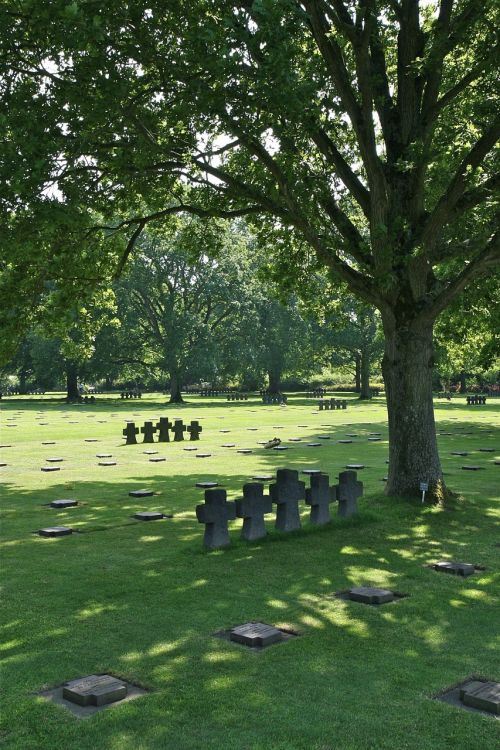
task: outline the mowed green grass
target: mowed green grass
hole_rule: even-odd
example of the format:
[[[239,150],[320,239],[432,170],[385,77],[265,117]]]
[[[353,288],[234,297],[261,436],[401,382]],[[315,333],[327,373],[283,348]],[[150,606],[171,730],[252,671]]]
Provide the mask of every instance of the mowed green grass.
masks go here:
[[[464,400],[435,402],[437,422],[440,448],[448,485],[463,497],[448,511],[382,495],[388,452],[385,406],[381,398],[365,405],[351,400],[347,411],[317,412],[316,401],[291,397],[289,407],[263,406],[257,399],[239,403],[190,396],[188,405],[166,408],[160,395],[126,403],[98,396],[98,404],[68,406],[48,400],[21,401],[14,398],[1,402],[1,442],[2,480],[2,579],[4,591],[2,634],[2,747],[18,750],[146,750],[153,749],[322,750],[493,748],[499,740],[499,721],[433,700],[434,695],[472,674],[500,681],[498,617],[500,551],[498,530],[500,475],[500,403],[466,408]],[[231,523],[232,547],[209,553],[202,548],[203,528],[196,520],[195,505],[204,498],[195,481],[217,479],[233,500],[256,472],[272,473],[279,467],[323,469],[334,484],[339,471],[350,461],[367,464],[359,474],[365,489],[357,519],[336,520],[319,531],[308,526],[308,508],[302,504],[303,531],[285,535],[273,532],[273,516],[268,517],[269,538],[253,545],[239,540],[241,519]],[[111,673],[150,689],[148,696],[105,710],[84,721],[37,695],[40,691],[89,673]],[[127,418],[139,423],[164,414],[189,420],[202,417],[203,433],[196,447],[213,455],[203,460],[184,450],[188,443],[123,446],[122,431]],[[298,631],[301,636],[257,653],[213,636],[216,631],[253,619]],[[331,597],[335,591],[366,584],[389,587],[410,596],[382,607],[370,607]],[[483,565],[486,569],[465,580],[434,572],[426,565],[444,557]],[[55,540],[42,539],[32,532],[49,525],[69,525],[81,533]],[[130,518],[140,508],[175,514],[173,519],[145,524]],[[255,443],[278,435],[290,449],[286,452],[267,451]],[[62,497],[79,499],[79,507],[59,512],[43,505]],[[41,473],[46,457],[63,457],[60,472]],[[129,490],[149,487],[158,494],[142,501],[128,497]],[[111,452],[118,465],[100,468],[96,454]],[[227,441],[254,451],[250,456],[220,446]],[[166,462],[152,464],[143,450],[156,449]],[[318,449],[305,447],[320,435],[331,435]],[[485,467],[476,473],[460,470],[467,462]],[[338,444],[348,433],[358,433],[352,444]],[[369,432],[382,432],[381,442],[368,442]],[[449,455],[453,450],[471,451],[466,459]]]

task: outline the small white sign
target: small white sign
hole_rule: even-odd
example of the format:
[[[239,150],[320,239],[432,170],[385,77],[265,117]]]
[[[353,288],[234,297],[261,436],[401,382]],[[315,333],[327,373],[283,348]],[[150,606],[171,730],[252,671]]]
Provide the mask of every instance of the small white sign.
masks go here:
[[[428,483],[426,482],[420,482],[420,491],[424,492],[428,491]]]

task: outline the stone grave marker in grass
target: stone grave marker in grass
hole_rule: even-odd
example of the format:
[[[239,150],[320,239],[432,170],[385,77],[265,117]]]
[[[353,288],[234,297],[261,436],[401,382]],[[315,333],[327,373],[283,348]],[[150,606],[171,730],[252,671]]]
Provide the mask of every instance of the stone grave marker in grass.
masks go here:
[[[262,648],[283,641],[283,632],[273,626],[258,622],[250,622],[230,629],[230,640],[253,648]]]
[[[298,506],[298,500],[305,498],[305,483],[298,480],[298,471],[289,469],[278,469],[277,474],[276,482],[270,485],[270,496],[273,503],[277,505],[277,512],[275,528],[282,531],[290,531],[301,528],[300,518]]]
[[[449,455],[464,457],[468,455],[468,452],[466,451],[454,451]]]
[[[43,466],[45,467],[41,467],[41,471],[44,472],[51,472],[60,471],[60,468],[62,467],[56,466]]]
[[[250,449],[238,449],[236,452],[240,454],[247,455],[251,454],[253,451]]]
[[[394,593],[392,591],[380,588],[372,587],[353,587],[347,593],[350,600],[366,604],[381,604],[394,601],[395,597]]]
[[[342,517],[349,517],[357,513],[357,499],[362,496],[363,488],[363,483],[357,480],[357,476],[355,471],[348,471],[339,473],[339,484],[332,488],[332,494],[338,502],[338,514]]]
[[[160,417],[158,422],[156,423],[156,427],[158,434],[158,442],[170,442],[170,437],[169,432],[172,430],[173,424],[167,417]]]
[[[310,477],[310,487],[305,490],[305,503],[311,507],[310,520],[311,524],[318,525],[322,525],[327,524],[330,520],[330,515],[329,506],[335,499],[335,493],[329,485],[329,477],[325,474],[312,474]]]
[[[140,430],[143,435],[143,443],[154,443],[154,435],[156,431],[156,428],[152,421],[145,421],[144,425]]]
[[[100,454],[96,454],[96,457],[101,459],[104,458],[111,458],[112,456],[112,454],[106,453],[98,453]]]
[[[148,521],[161,520],[167,517],[161,512],[149,511],[141,511],[134,514],[133,517],[134,518],[141,521]]]
[[[52,538],[66,536],[71,535],[74,531],[70,528],[62,526],[54,526],[52,527],[46,527],[38,530],[38,535],[47,538]]]
[[[50,502],[50,507],[57,509],[64,509],[70,507],[74,507],[78,505],[78,501],[74,499],[61,499],[59,500],[55,500]]]
[[[349,439],[342,439],[344,440],[339,440],[338,443],[343,444],[351,444],[353,441]]]
[[[275,477],[272,475],[256,475],[251,478],[254,480],[260,482],[264,482],[272,480]]]
[[[475,565],[461,562],[449,561],[446,560],[433,563],[431,567],[438,572],[443,572],[464,577],[467,577],[475,573]]]
[[[126,438],[126,445],[137,444],[137,437],[136,437],[139,432],[139,428],[135,426],[134,422],[128,422],[125,429],[123,430],[123,434]]]
[[[148,455],[155,455],[159,452],[156,450],[145,450],[144,452],[143,450],[143,454]]]
[[[157,463],[166,461],[166,458],[164,457],[152,457],[154,458],[149,458],[149,462]]]
[[[322,446],[321,445],[321,443],[317,443],[313,442],[315,443],[308,443],[307,442],[306,447],[311,447],[313,448]]]
[[[494,452],[496,450],[493,448],[479,448],[479,452],[483,452],[488,453]]]
[[[257,482],[255,483],[246,483],[243,487],[243,497],[236,500],[236,516],[243,519],[243,525],[241,533],[241,538],[248,541],[256,540],[266,536],[266,529],[264,519],[264,515],[272,512],[272,502],[270,497],[264,494],[263,485]]]
[[[227,492],[223,489],[207,489],[205,492],[205,503],[196,506],[196,515],[199,522],[205,524],[204,545],[208,548],[212,549],[226,546],[230,544],[228,528],[228,521],[236,518],[236,511],[235,502],[227,502]]]
[[[92,443],[96,442],[100,442],[100,440],[96,438],[87,438],[83,440],[86,442]]]
[[[485,468],[477,465],[465,465],[461,467],[463,469],[461,470],[472,471],[477,471],[482,469]]]
[[[113,461],[99,461],[98,464],[100,466],[115,466],[117,462]]]
[[[224,445],[223,443],[221,447],[226,448],[234,448],[235,446],[235,444],[233,443],[225,443]]]
[[[199,449],[196,447],[186,446],[188,447],[185,447],[181,450],[188,452],[198,451]]]
[[[127,695],[127,684],[110,675],[105,674],[103,675],[92,675],[67,682],[64,685],[62,694],[64,699],[82,706],[101,706],[124,699]]]
[[[196,441],[200,439],[200,435],[202,431],[202,427],[197,420],[193,420],[187,428],[187,431],[190,435],[190,441]]]
[[[65,460],[61,457],[49,457],[51,458],[46,458],[46,461],[49,463],[59,463],[64,461]]]
[[[209,453],[198,453],[198,451],[195,455],[196,458],[206,458],[211,456],[211,454]]]
[[[186,431],[186,427],[181,419],[176,419],[174,422],[173,432],[174,436],[174,442],[184,441],[184,432]]]
[[[492,715],[496,717],[500,716],[500,683],[474,677],[470,677],[458,685],[454,685],[439,694],[436,699],[466,710],[473,712],[479,712],[485,715]]]
[[[211,489],[219,486],[218,482],[212,481],[200,481],[195,484],[195,487],[201,489]]]
[[[344,468],[355,471],[365,468],[365,465],[361,464],[349,464]]]
[[[128,494],[130,497],[139,498],[150,497],[154,495],[154,491],[153,490],[145,489],[137,489],[139,490],[134,490],[129,492]]]

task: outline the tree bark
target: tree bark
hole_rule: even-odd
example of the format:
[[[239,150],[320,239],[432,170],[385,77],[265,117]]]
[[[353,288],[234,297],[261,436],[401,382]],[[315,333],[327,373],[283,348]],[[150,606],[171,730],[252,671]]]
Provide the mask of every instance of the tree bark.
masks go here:
[[[388,480],[385,491],[387,495],[418,496],[420,482],[426,482],[429,486],[427,498],[437,501],[445,499],[446,490],[443,479],[437,444],[433,405],[432,386],[434,361],[432,323],[423,323],[416,320],[401,322],[388,315],[383,318],[385,337],[385,351],[382,366],[387,401],[389,432],[389,461]]]
[[[169,403],[184,403],[181,392],[181,385],[178,373],[174,372],[171,374],[170,385],[170,398]]]
[[[357,352],[354,356],[355,366],[355,393],[361,393],[361,357]]]
[[[370,378],[370,360],[369,353],[366,349],[362,349],[360,360],[360,369],[361,385],[359,398],[362,400],[366,400],[371,398],[371,394],[369,382]]]
[[[466,373],[462,370],[459,375],[460,379],[460,393],[464,394],[467,392],[467,388]]]
[[[21,370],[19,373],[19,392],[21,395],[25,395],[27,391],[27,380],[25,372]]]
[[[269,392],[275,394],[280,393],[281,381],[281,371],[277,369],[269,369],[268,374],[269,383],[268,390]]]
[[[78,389],[78,369],[76,363],[72,362],[68,362],[66,365],[66,377],[67,399],[69,401],[78,401],[80,397]]]

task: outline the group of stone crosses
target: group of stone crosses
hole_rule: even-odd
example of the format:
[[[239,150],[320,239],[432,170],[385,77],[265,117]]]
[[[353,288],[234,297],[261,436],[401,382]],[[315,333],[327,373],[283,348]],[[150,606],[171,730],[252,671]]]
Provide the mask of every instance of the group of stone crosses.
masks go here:
[[[357,480],[357,474],[353,470],[339,473],[339,485],[329,486],[329,476],[319,472],[310,475],[310,488],[305,488],[305,482],[298,480],[298,471],[289,469],[277,469],[276,483],[270,484],[269,495],[264,495],[264,487],[260,482],[248,483],[243,486],[243,497],[233,502],[228,502],[226,489],[205,489],[205,503],[196,506],[196,514],[199,522],[205,524],[204,545],[208,548],[219,548],[229,545],[228,521],[237,517],[243,519],[241,538],[248,541],[255,541],[267,535],[263,516],[271,513],[273,504],[277,506],[275,529],[282,531],[293,531],[301,528],[299,509],[299,500],[304,499],[306,504],[311,507],[310,522],[315,525],[324,525],[330,521],[330,504],[338,501],[338,516],[349,517],[357,512],[357,499],[362,496],[363,484]]]
[[[271,394],[263,391],[262,396],[262,400],[263,404],[276,404],[280,405],[283,404],[287,404],[287,396],[283,394]]]
[[[122,399],[133,399],[137,398],[141,399],[143,394],[139,391],[135,390],[131,391],[125,391],[120,393],[121,400]]]
[[[232,393],[227,394],[227,401],[231,401],[248,400],[248,395],[249,394],[245,393],[232,392]]]
[[[167,417],[160,417],[159,421],[155,424],[151,421],[146,421],[140,431],[143,435],[143,443],[153,443],[155,433],[158,433],[158,442],[170,442],[170,432],[172,432],[174,442],[184,441],[184,432],[189,432],[191,442],[199,440],[202,427],[197,420],[193,420],[187,427],[182,420],[176,420],[172,423]],[[139,428],[135,426],[135,422],[128,422],[123,432],[127,445],[137,444],[137,436],[139,432]]]
[[[482,405],[486,404],[486,396],[484,395],[473,395],[471,396],[467,396],[466,399],[467,405]]]
[[[348,403],[346,399],[338,399],[333,398],[329,399],[320,399],[318,403],[320,411],[324,410],[347,409],[347,403]]]

